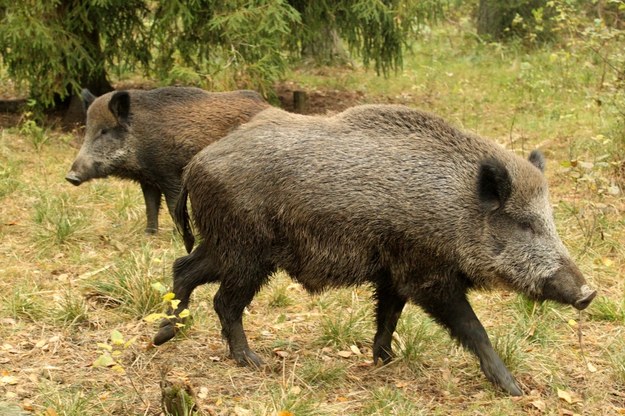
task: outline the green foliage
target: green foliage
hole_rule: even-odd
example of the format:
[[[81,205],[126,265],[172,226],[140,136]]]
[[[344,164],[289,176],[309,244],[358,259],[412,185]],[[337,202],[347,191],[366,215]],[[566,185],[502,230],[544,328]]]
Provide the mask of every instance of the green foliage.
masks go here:
[[[149,56],[145,44],[147,31],[144,25],[148,4],[142,0],[133,0],[121,2],[109,0],[90,0],[78,5],[72,1],[44,1],[40,0],[20,1],[0,0],[0,50],[11,75],[18,81],[30,84],[31,96],[45,106],[51,106],[55,100],[66,98],[72,91],[77,91],[84,86],[97,89],[109,87],[104,72],[106,66],[132,66],[139,62],[147,65]]]
[[[361,0],[312,2],[300,0],[238,0],[232,1],[202,0],[189,2],[134,0],[123,2],[108,0],[88,0],[81,2],[32,0],[24,2],[0,0],[0,48],[11,77],[30,86],[32,97],[45,106],[50,106],[87,86],[98,95],[110,89],[107,74],[121,75],[129,71],[141,70],[147,75],[153,75],[167,83],[179,82],[196,84],[211,89],[253,88],[267,95],[277,79],[285,73],[290,59],[299,57],[304,48],[310,56],[321,60],[331,56],[339,37],[345,40],[350,51],[361,57],[365,65],[372,63],[377,72],[386,74],[402,65],[403,44],[418,31],[424,21],[441,17],[444,1],[438,0],[413,2],[408,0]]]

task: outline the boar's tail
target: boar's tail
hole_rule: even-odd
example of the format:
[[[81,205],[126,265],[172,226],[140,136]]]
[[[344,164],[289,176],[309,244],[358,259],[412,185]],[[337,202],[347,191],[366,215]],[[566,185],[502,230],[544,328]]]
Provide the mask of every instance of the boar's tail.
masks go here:
[[[188,190],[184,186],[180,193],[175,207],[174,218],[178,231],[182,234],[185,247],[188,253],[192,251],[195,241],[195,240],[189,221],[189,215],[187,206]]]

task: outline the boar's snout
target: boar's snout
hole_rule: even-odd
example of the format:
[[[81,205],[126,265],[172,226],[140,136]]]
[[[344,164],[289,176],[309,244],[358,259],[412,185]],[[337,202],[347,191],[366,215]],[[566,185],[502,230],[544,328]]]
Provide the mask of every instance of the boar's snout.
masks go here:
[[[591,289],[588,285],[584,285],[581,289],[581,297],[575,302],[573,306],[578,310],[582,310],[589,306],[589,305],[595,297],[598,291]]]
[[[75,172],[71,171],[66,175],[65,179],[72,184],[76,186],[80,185],[83,181]]]
[[[582,310],[588,307],[597,294],[596,290],[590,288],[580,271],[574,264],[570,263],[569,265],[562,266],[558,271],[547,280],[543,288],[543,299],[548,299],[574,306],[577,310]]]

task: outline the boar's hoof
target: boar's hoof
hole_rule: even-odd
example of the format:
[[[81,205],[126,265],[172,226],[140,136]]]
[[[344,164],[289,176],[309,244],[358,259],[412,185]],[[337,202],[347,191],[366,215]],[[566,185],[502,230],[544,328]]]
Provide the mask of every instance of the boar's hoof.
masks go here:
[[[381,359],[382,365],[386,365],[390,363],[395,357],[394,353],[389,349],[382,347],[383,346],[374,345],[373,350],[373,361],[376,366]]]
[[[176,327],[175,323],[168,319],[164,319],[161,323],[158,331],[153,340],[153,344],[157,346],[161,345],[174,337],[176,333]]]
[[[232,356],[239,366],[250,366],[256,368],[261,368],[264,363],[257,354],[252,351],[252,350],[248,348],[240,351],[232,352]]]
[[[581,298],[576,301],[573,306],[578,310],[582,310],[588,307],[597,294],[596,290],[592,290],[589,286],[585,285],[580,289],[582,293]]]

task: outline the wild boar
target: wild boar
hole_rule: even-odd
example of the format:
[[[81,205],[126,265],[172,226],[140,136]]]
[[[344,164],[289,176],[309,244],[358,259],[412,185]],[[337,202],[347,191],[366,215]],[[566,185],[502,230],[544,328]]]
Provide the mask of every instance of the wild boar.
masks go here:
[[[152,234],[158,231],[158,214],[163,193],[171,214],[181,186],[182,169],[196,153],[212,142],[218,140],[268,106],[258,93],[246,90],[220,93],[210,93],[198,88],[184,87],[165,87],[147,91],[137,90],[125,90],[108,93],[96,98],[87,90],[83,90],[82,96],[87,110],[86,132],[83,144],[66,178],[72,184],[79,185],[91,179],[112,176],[139,182],[145,199],[147,222],[146,233]]]
[[[551,299],[584,310],[595,296],[557,234],[544,173],[545,161],[540,151],[533,151],[527,161],[487,139],[456,129],[438,117],[405,107],[390,105],[356,106],[332,117],[297,116],[277,109],[266,109],[247,124],[194,157],[186,168],[175,218],[189,249],[193,244],[186,201],[190,199],[194,223],[203,240],[189,255],[176,259],[173,269],[174,293],[180,301],[174,315],[188,307],[189,297],[196,286],[210,282],[221,282],[213,302],[233,358],[240,364],[261,365],[261,359],[249,348],[242,324],[242,312],[276,269],[282,269],[312,293],[334,287],[371,284],[375,292],[377,329],[373,342],[373,360],[392,360],[391,339],[406,301],[419,305],[456,339],[479,358],[485,377],[512,395],[522,395],[522,390],[493,348],[486,332],[467,299],[467,291],[503,286],[537,300]],[[163,321],[153,343],[161,344],[174,336],[178,318]]]

